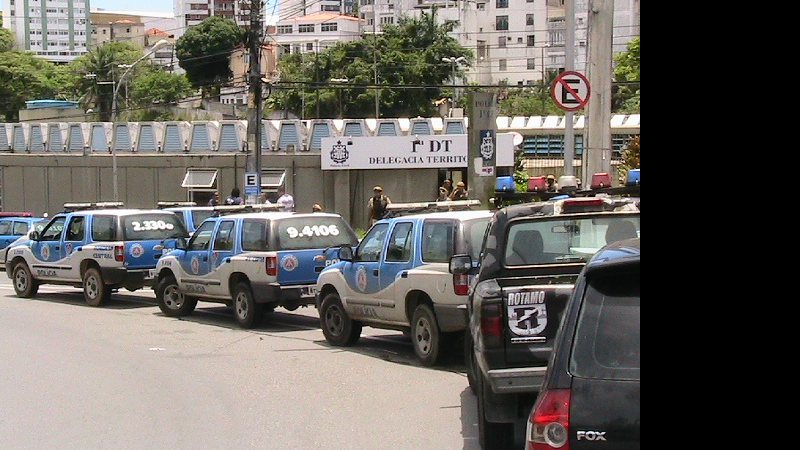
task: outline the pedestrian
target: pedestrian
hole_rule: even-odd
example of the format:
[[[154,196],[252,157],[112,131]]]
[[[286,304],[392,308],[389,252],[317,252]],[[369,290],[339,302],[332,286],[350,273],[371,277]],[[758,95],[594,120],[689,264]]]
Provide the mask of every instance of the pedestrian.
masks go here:
[[[293,197],[285,191],[285,190],[282,186],[278,191],[279,196],[276,203],[282,206],[282,211],[290,212],[294,211],[295,206]]]
[[[219,192],[214,192],[211,198],[208,203],[208,206],[219,206],[220,196]]]
[[[439,194],[436,200],[438,202],[447,201],[449,200],[448,195],[447,189],[443,186],[439,188]]]
[[[468,200],[468,193],[465,186],[465,182],[459,181],[456,185],[456,187],[451,194],[449,199],[453,201],[462,200]]]
[[[230,195],[226,198],[225,203],[227,205],[240,205],[244,204],[244,200],[241,198],[240,194],[240,190],[237,188],[233,188]]]
[[[323,209],[321,205],[317,203],[315,203],[312,207],[312,213],[323,212]]]
[[[449,179],[445,179],[441,187],[445,189],[447,193],[448,198],[452,192],[452,181]]]
[[[548,174],[546,178],[547,185],[546,190],[546,192],[557,192],[558,190],[558,185],[555,181],[555,176],[551,174]]]
[[[388,196],[383,195],[383,190],[381,186],[375,186],[373,189],[373,197],[370,198],[368,205],[370,225],[374,224],[378,220],[382,219],[386,214],[386,207],[392,202]]]

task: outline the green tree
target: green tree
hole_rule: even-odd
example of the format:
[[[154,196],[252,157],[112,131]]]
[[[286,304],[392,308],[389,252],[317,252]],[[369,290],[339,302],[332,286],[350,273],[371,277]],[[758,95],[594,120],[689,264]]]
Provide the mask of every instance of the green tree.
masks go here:
[[[558,74],[558,71],[548,71],[544,79],[536,82],[529,88],[511,90],[507,97],[499,103],[501,115],[514,116],[553,115],[563,115],[564,112],[556,106],[552,99],[550,91],[553,82]]]
[[[13,34],[9,29],[2,28],[0,24],[0,52],[6,52],[12,50],[15,42]]]
[[[433,100],[440,98],[448,80],[452,75],[452,65],[442,62],[443,57],[464,57],[468,64],[473,60],[472,53],[447,34],[455,28],[455,22],[437,24],[433,15],[423,13],[419,18],[402,18],[397,25],[386,26],[382,35],[364,35],[361,40],[340,43],[317,53],[288,55],[279,62],[282,83],[273,92],[274,99],[268,104],[281,106],[298,115],[308,117],[316,115],[318,98],[320,117],[335,117],[341,112],[343,117],[374,117],[375,96],[379,94],[381,115],[389,117],[427,115],[433,114]],[[331,86],[330,79],[348,79],[347,83],[336,87]],[[377,69],[379,90],[356,86],[373,85]],[[398,86],[413,86],[405,90]]]
[[[179,60],[179,64],[186,72],[187,78],[195,88],[205,88],[212,84],[225,82],[230,79],[232,75],[229,67],[230,53],[236,47],[245,42],[245,31],[231,20],[218,16],[212,16],[195,26],[189,28],[183,36],[178,39],[176,46],[176,54]]]
[[[618,167],[618,180],[623,186],[627,179],[628,170],[640,168],[640,136],[635,136],[628,144],[628,146],[623,150],[621,163]]]
[[[18,110],[25,107],[25,101],[52,97],[57,90],[56,86],[53,80],[56,69],[55,65],[43,59],[37,58],[33,54],[13,51],[0,52],[0,114],[8,121],[18,120]]]
[[[145,106],[157,103],[164,104],[173,103],[190,95],[194,90],[187,78],[183,75],[179,75],[157,70],[153,70],[140,76],[133,81],[132,85],[131,96],[134,103],[138,106]]]
[[[613,111],[623,113],[640,113],[640,38],[636,37],[628,43],[626,52],[621,53],[615,56],[614,78],[616,82],[625,82],[629,84],[615,86],[613,94]]]

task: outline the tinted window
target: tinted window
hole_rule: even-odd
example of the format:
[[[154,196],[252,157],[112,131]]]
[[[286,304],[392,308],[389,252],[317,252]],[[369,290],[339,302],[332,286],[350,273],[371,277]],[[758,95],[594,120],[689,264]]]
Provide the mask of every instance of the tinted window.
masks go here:
[[[268,241],[267,237],[268,221],[262,220],[243,220],[242,241],[242,246],[244,251],[264,251],[268,250]]]
[[[42,232],[39,241],[55,241],[60,240],[61,234],[63,230],[66,219],[66,216],[59,216],[54,218],[45,228]]]
[[[438,221],[428,220],[423,224],[422,247],[422,258],[424,262],[436,262],[447,263],[454,252],[454,223],[451,221]]]
[[[200,228],[198,228],[187,246],[187,250],[191,251],[196,250],[207,250],[209,247],[216,222],[214,221],[203,222]]]
[[[34,223],[33,228],[33,230],[40,232],[41,232],[48,222],[48,220],[41,220],[39,221]]]
[[[234,221],[223,221],[220,225],[217,232],[214,243],[214,250],[223,251],[233,250],[233,237]]]
[[[17,236],[21,236],[26,234],[28,232],[29,226],[27,222],[14,222],[13,229],[13,235]]]
[[[370,262],[379,261],[385,239],[387,234],[388,224],[384,223],[373,226],[367,235],[362,240],[356,251],[356,256],[359,261],[365,261]]]
[[[293,217],[276,220],[278,236],[277,243],[278,249],[283,250],[314,249],[340,246],[344,244],[351,245],[356,245],[358,241],[356,235],[350,227],[341,217],[335,216],[319,216]]]
[[[9,235],[11,234],[12,226],[12,221],[10,220],[3,220],[5,221],[0,221],[0,235]]]
[[[192,216],[193,228],[198,228],[203,221],[208,218],[214,215],[214,210],[192,210]]]
[[[92,239],[95,241],[105,242],[118,240],[116,238],[116,225],[117,221],[115,216],[92,216]]]
[[[473,261],[479,261],[480,253],[482,245],[488,226],[489,218],[485,218],[464,222],[464,232],[465,238],[464,249],[465,253],[470,255]]]
[[[578,321],[573,346],[571,364],[571,372],[578,377],[623,380],[640,380],[640,271],[637,269],[596,275],[589,280]]]
[[[65,240],[74,242],[83,241],[85,234],[85,217],[81,216],[73,216],[70,221],[67,232]]]
[[[624,239],[639,237],[639,216],[615,216],[607,215],[600,217],[572,218],[561,218],[555,217],[545,220],[531,220],[515,221],[509,228],[505,251],[505,266],[514,266],[538,264],[555,264],[588,261],[593,254],[608,243]]]
[[[394,228],[391,235],[387,252],[386,261],[403,262],[410,261],[412,245],[412,223],[397,223]]]
[[[175,214],[166,212],[164,213],[156,213],[129,215],[123,217],[124,234],[124,240],[159,240],[182,237],[188,237],[188,233]]]

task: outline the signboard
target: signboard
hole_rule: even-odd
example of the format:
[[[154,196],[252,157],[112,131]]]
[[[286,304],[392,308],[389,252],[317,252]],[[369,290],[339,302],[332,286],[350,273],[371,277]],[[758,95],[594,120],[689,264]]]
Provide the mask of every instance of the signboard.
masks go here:
[[[467,135],[460,135],[398,136],[351,137],[329,137],[321,139],[321,169],[326,170],[375,169],[407,169],[467,167]]]
[[[495,130],[489,129],[491,130],[481,130],[480,133],[481,140],[480,147],[480,152],[482,159],[482,163],[480,173],[479,175],[483,177],[495,175],[496,149]]]
[[[588,79],[581,73],[573,71],[565,71],[558,75],[554,81],[551,90],[551,95],[554,101],[559,108],[566,111],[576,111],[585,107],[589,99],[591,90]]]
[[[260,195],[260,187],[258,181],[258,176],[257,172],[246,172],[245,175],[245,195],[249,196],[254,195]]]

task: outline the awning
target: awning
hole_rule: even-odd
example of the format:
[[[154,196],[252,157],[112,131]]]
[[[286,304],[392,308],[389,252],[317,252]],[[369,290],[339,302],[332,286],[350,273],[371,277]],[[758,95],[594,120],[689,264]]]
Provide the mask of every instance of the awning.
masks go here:
[[[262,169],[261,184],[262,188],[277,188],[283,185],[284,183],[286,172],[284,169]]]
[[[181,185],[183,188],[211,188],[215,187],[218,170],[214,169],[188,169]]]

